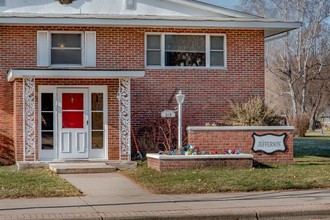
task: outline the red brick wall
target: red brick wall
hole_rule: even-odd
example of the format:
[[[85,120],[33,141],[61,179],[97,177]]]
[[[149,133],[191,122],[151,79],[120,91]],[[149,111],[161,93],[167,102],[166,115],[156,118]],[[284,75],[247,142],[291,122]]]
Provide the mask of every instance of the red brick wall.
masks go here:
[[[205,125],[206,122],[214,122],[219,120],[224,117],[229,109],[228,101],[232,99],[243,101],[243,102],[254,96],[264,96],[264,44],[263,31],[247,30],[194,30],[180,29],[178,30],[166,29],[153,31],[177,32],[214,33],[222,33],[226,34],[227,44],[227,70],[215,69],[146,69],[146,77],[133,80],[132,91],[132,111],[135,125],[143,124],[148,115],[153,114],[159,117],[161,111],[167,108],[172,109],[176,106],[176,101],[173,95],[177,89],[181,89],[186,96],[183,108],[183,120],[191,126],[200,125]]]
[[[224,130],[218,131],[211,130],[205,131],[197,131],[188,131],[188,144],[195,146],[199,146],[201,151],[209,152],[212,150],[217,150],[218,153],[224,154],[226,150],[241,149],[241,153],[249,153],[253,154],[255,162],[264,163],[276,163],[289,164],[293,162],[293,130],[270,130],[258,131],[248,130],[250,131],[243,130],[229,131],[231,130],[223,131]],[[285,142],[287,149],[285,152],[276,152],[273,154],[269,155],[261,152],[255,153],[252,150],[253,140],[252,136],[253,132],[259,135],[268,133],[277,134],[281,134],[286,133],[287,135]]]
[[[244,158],[237,159],[233,158],[205,159],[182,159],[164,160],[152,158],[148,158],[147,160],[148,166],[149,167],[157,170],[162,172],[163,171],[175,170],[182,169],[188,169],[211,168],[218,168],[222,167],[233,168],[251,168],[253,164],[252,159]]]
[[[18,161],[22,161],[24,157],[23,144],[23,80],[19,79],[14,82],[14,113],[13,117],[14,135],[13,137],[15,150],[15,160]]]
[[[174,108],[176,100],[171,100],[172,95],[179,87],[186,95],[186,100],[184,104],[184,118],[191,125],[202,125],[207,122],[213,122],[224,116],[228,108],[227,100],[232,99],[246,100],[250,97],[257,95],[264,96],[264,35],[262,30],[236,30],[214,29],[191,29],[127,27],[76,27],[66,26],[58,27],[36,26],[0,26],[0,142],[12,149],[15,143],[20,144],[15,138],[19,138],[16,130],[21,132],[16,113],[21,111],[20,106],[14,106],[14,98],[17,104],[21,103],[19,91],[14,94],[14,87],[19,89],[19,84],[9,83],[6,79],[6,72],[10,69],[38,69],[36,53],[37,43],[37,30],[82,31],[97,31],[97,67],[87,69],[107,69],[112,70],[124,69],[139,70],[144,69],[144,38],[146,32],[203,33],[219,33],[226,34],[227,44],[227,70],[200,68],[202,69],[146,69],[146,77],[132,80],[132,106],[133,122],[136,132],[138,126],[144,123],[146,117],[153,113],[158,113],[165,108]],[[21,157],[22,152],[16,151],[16,157]]]

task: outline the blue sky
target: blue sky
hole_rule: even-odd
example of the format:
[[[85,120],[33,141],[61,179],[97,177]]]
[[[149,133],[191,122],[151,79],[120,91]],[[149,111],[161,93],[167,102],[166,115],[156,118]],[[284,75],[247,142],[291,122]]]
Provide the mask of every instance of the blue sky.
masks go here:
[[[225,7],[234,9],[234,7],[239,5],[240,3],[240,1],[238,0],[201,0],[205,2],[214,4],[219,5]]]

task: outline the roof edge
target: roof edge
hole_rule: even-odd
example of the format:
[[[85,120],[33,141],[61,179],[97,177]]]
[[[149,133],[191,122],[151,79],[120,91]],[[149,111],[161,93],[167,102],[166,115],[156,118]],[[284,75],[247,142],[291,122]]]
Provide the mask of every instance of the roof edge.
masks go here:
[[[72,15],[49,14],[45,15],[27,14],[12,14],[0,13],[0,25],[25,25],[34,26],[38,25],[57,26],[117,26],[126,27],[124,26],[133,27],[163,27],[198,28],[208,28],[231,29],[261,29],[268,33],[266,33],[265,38],[272,37],[291,30],[299,28],[302,26],[302,22],[290,21],[280,21],[268,19],[252,18],[228,18],[206,17],[193,17],[179,16],[175,17],[171,16],[131,16],[97,15],[81,15],[76,14]]]
[[[118,78],[127,77],[132,78],[145,77],[145,71],[137,70],[136,71],[130,70],[124,70],[120,71],[116,70],[83,70],[79,69],[69,70],[53,70],[45,69],[47,70],[38,69],[32,70],[10,69],[7,74],[7,81],[12,82],[19,78],[27,77],[42,78],[99,78]]]

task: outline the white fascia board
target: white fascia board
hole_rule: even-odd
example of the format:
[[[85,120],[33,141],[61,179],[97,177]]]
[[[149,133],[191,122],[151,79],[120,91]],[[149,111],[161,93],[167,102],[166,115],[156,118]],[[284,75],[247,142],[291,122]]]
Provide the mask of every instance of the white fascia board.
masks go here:
[[[135,78],[142,77],[145,75],[145,71],[115,71],[93,70],[89,71],[83,70],[9,70],[8,74],[7,75],[7,79],[10,83],[11,82],[18,78],[28,77],[43,78],[90,78],[94,79],[102,78],[100,79],[120,78],[124,77]]]
[[[293,126],[190,126],[192,127],[187,127],[187,131],[287,131],[287,130],[291,131],[295,130]]]
[[[281,32],[274,35],[272,34],[268,34],[266,38],[266,32],[265,35],[265,42],[271,42],[271,41],[280,39],[286,36],[287,32],[288,31],[282,32]]]
[[[148,158],[150,158],[162,160],[189,160],[193,159],[196,160],[201,159],[199,160],[208,159],[253,159],[253,155],[251,154],[239,153],[241,154],[227,154],[207,155],[172,155],[154,154],[150,153],[145,156]]]
[[[0,17],[0,24],[7,25],[44,25],[61,26],[65,25],[94,26],[127,26],[150,27],[179,27],[202,28],[212,28],[235,29],[262,29],[266,31],[265,38],[269,37],[301,27],[302,23],[300,22],[265,21],[259,21],[256,19],[249,20],[227,19],[220,20],[209,18],[192,20],[192,18],[179,18],[179,20],[163,18],[150,19],[142,18],[131,18],[127,19],[113,18],[69,18],[61,17],[63,18],[31,17]],[[270,32],[270,36],[266,34]]]

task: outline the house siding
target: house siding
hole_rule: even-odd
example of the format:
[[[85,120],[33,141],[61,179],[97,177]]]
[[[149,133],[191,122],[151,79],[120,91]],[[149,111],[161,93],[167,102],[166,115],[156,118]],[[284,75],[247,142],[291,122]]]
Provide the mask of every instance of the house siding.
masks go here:
[[[224,117],[229,108],[228,100],[233,99],[244,101],[256,95],[264,97],[264,30],[197,29],[179,28],[110,27],[32,26],[0,26],[0,148],[13,150],[16,145],[15,156],[16,160],[21,160],[23,155],[22,142],[23,131],[22,124],[23,101],[22,80],[17,80],[12,83],[7,82],[6,73],[9,69],[41,69],[37,65],[37,31],[43,30],[56,31],[96,31],[97,41],[97,64],[95,68],[83,68],[87,69],[128,70],[146,70],[145,77],[132,80],[131,93],[132,121],[135,132],[140,125],[145,123],[147,117],[151,114],[158,114],[166,108],[174,109],[176,101],[173,96],[177,89],[182,89],[186,97],[184,104],[184,118],[190,126],[203,125],[207,122],[214,122]],[[226,34],[227,48],[227,69],[219,69],[203,68],[199,69],[145,68],[145,33],[152,32],[181,33],[203,33]],[[47,79],[36,81],[37,85],[54,85],[58,83],[62,85],[109,85],[109,99],[114,99],[118,90],[118,85],[112,80],[96,80],[88,79],[84,80],[70,79]],[[119,156],[118,125],[118,108],[112,106],[109,110],[109,119],[113,116],[114,129],[109,132],[109,141],[111,138],[114,147],[110,148],[109,157],[116,160]],[[9,151],[4,152],[0,150],[0,158]]]

